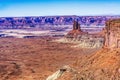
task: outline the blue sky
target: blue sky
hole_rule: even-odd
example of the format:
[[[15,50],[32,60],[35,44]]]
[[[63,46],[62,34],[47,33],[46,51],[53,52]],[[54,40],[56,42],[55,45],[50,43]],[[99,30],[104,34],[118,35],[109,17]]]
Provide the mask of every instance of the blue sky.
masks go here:
[[[11,17],[16,16],[14,17],[19,16],[47,16],[64,15],[84,15],[82,16],[87,15],[119,15],[120,13],[120,0],[0,0],[0,17],[6,17],[10,16]]]

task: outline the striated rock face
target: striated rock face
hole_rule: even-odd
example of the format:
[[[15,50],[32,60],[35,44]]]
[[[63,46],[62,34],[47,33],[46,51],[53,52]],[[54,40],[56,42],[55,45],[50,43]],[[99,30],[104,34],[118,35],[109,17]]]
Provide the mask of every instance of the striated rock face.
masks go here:
[[[120,48],[120,19],[113,19],[115,20],[110,20],[106,22],[106,29],[105,42],[105,46],[109,48]]]

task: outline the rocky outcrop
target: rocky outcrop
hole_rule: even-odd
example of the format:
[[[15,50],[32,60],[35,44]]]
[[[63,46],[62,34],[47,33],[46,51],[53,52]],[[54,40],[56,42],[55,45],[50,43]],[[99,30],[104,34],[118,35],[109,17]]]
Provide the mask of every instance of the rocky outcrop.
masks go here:
[[[67,65],[64,66],[57,71],[53,74],[49,76],[46,80],[56,80],[60,78],[60,77],[64,75],[65,72],[69,72],[73,73],[74,76],[72,77],[76,77],[76,76],[78,73],[76,70]]]
[[[76,21],[74,21],[73,24],[73,30],[69,31],[67,35],[65,36],[68,37],[70,36],[74,38],[78,36],[78,35],[87,34],[87,32],[83,32],[81,29],[80,24]]]
[[[115,20],[110,20],[106,22],[106,28],[105,41],[105,47],[112,48],[120,48],[120,19],[113,19]]]

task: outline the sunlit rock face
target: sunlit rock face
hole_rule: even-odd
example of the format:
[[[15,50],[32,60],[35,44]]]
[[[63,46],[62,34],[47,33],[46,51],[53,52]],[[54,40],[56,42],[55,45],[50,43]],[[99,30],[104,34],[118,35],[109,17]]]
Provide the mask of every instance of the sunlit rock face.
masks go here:
[[[67,35],[65,36],[65,40],[69,42],[76,43],[77,43],[79,44],[73,47],[89,48],[98,48],[102,47],[104,42],[104,38],[99,36],[97,35],[99,34],[88,34],[87,32],[83,32],[81,29],[80,24],[76,21],[74,21],[73,24],[73,30],[69,31]]]
[[[105,42],[105,46],[109,48],[120,48],[120,19],[113,19],[115,20],[110,20],[106,22],[106,29]]]

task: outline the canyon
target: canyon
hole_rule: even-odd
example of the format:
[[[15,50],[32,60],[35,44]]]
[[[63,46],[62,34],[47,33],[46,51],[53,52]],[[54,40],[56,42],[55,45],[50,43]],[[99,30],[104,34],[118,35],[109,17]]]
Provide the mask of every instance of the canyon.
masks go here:
[[[74,19],[71,23],[71,29],[70,29],[61,37],[48,36],[31,38],[20,38],[4,37],[0,38],[0,80],[45,80],[50,79],[49,76],[54,75],[54,73],[61,71],[65,71],[63,72],[65,73],[57,78],[53,78],[52,80],[54,79],[59,80],[120,80],[120,19],[118,19],[114,16],[115,19],[110,19],[104,22],[104,26],[101,31],[92,33],[83,30],[82,27],[83,24],[77,20]],[[23,31],[22,33],[18,31],[11,31],[13,32],[12,33],[23,34],[38,34],[38,32],[29,32]],[[48,32],[42,32],[44,33],[51,34]],[[11,32],[9,29],[7,33]],[[60,30],[61,31],[56,31],[58,32],[62,31]]]

